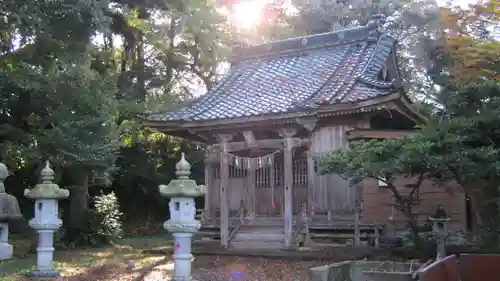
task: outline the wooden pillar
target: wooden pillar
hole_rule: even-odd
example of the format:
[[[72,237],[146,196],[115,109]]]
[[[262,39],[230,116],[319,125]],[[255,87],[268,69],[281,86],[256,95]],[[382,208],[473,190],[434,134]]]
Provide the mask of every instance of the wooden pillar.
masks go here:
[[[285,141],[284,158],[284,190],[285,204],[284,208],[285,236],[284,242],[286,247],[290,247],[292,240],[293,212],[293,169],[292,165],[293,151],[293,142],[292,138],[296,133],[296,129],[282,129],[281,134]]]
[[[315,189],[314,186],[316,178],[315,166],[315,162],[313,157],[313,153],[311,145],[309,145],[307,156],[308,183],[307,196],[307,211],[310,217],[314,215],[314,202],[315,198],[314,193]],[[318,119],[314,117],[309,117],[307,118],[297,118],[297,123],[303,126],[309,133],[311,137],[317,125]]]
[[[209,222],[212,218],[212,208],[211,204],[212,196],[212,188],[213,188],[212,184],[213,170],[211,166],[209,159],[210,154],[206,154],[205,157],[204,169],[205,175],[205,182],[206,190],[204,198],[204,220]]]
[[[274,156],[270,164],[269,165],[269,187],[271,191],[271,196],[272,196],[271,200],[274,200],[274,207],[272,211],[272,215],[275,216],[277,211],[276,208],[277,202],[281,209],[281,204],[278,203],[275,196],[276,192],[275,185],[275,161]]]
[[[315,166],[315,162],[313,157],[313,153],[310,149],[307,153],[307,164],[308,178],[307,199],[307,212],[309,216],[313,216],[314,214],[314,189],[315,191],[314,185],[316,177]]]
[[[360,221],[360,214],[361,210],[359,205],[357,203],[356,208],[355,218],[354,225],[354,245],[355,247],[359,247],[360,245],[360,224],[359,219]]]
[[[220,201],[221,215],[220,219],[221,245],[227,248],[229,241],[228,237],[229,231],[229,205],[227,193],[228,192],[229,176],[229,160],[227,155],[228,147],[228,142],[232,139],[232,135],[228,134],[219,134],[218,137],[220,144],[221,149],[220,158]]]
[[[255,212],[256,208],[255,203],[256,202],[255,197],[255,193],[256,183],[255,185],[256,175],[255,165],[252,161],[248,161],[247,165],[247,187],[248,195],[247,206],[247,210],[248,218],[251,219],[255,218]]]

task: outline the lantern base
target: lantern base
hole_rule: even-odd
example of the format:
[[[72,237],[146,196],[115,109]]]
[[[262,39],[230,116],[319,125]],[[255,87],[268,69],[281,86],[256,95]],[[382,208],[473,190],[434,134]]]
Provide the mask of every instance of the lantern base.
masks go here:
[[[53,271],[34,271],[29,274],[30,277],[41,278],[56,278],[61,276],[59,272]]]
[[[13,246],[7,243],[0,243],[0,260],[11,259],[13,255]]]
[[[167,281],[171,281],[198,281],[196,280],[191,277],[174,277],[174,278]]]

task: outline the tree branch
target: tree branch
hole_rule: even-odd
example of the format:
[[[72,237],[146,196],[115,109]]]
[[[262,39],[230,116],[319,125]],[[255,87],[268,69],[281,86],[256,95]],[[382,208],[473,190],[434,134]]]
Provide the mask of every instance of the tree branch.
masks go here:
[[[424,173],[421,173],[415,185],[415,186],[410,193],[409,198],[410,202],[412,200],[415,193],[416,192],[417,192],[422,184],[424,179],[425,179]]]

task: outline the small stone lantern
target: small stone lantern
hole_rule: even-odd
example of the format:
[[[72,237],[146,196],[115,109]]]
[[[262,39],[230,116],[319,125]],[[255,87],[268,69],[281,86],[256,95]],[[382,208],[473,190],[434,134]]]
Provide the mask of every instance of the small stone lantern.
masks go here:
[[[171,198],[169,203],[170,219],[165,222],[164,228],[173,233],[174,239],[174,271],[172,281],[191,281],[191,261],[192,257],[191,250],[191,239],[194,233],[200,229],[201,225],[200,221],[195,219],[196,211],[194,197],[204,196],[204,189],[196,185],[195,181],[189,178],[191,165],[185,160],[185,154],[181,152],[181,159],[176,165],[176,174],[178,178],[173,180],[167,185],[159,185],[159,191],[162,196]]]
[[[60,189],[58,185],[53,182],[54,176],[54,172],[50,167],[48,160],[45,167],[41,172],[41,179],[42,183],[38,184],[32,189],[25,189],[24,196],[30,199],[35,199],[35,214],[33,219],[29,221],[29,225],[38,232],[37,261],[37,270],[31,274],[35,277],[58,277],[59,273],[54,271],[52,265],[54,248],[53,245],[53,233],[62,226],[62,222],[58,217],[58,200],[67,198],[69,195],[69,191],[65,189]]]
[[[429,217],[429,219],[433,224],[433,233],[435,233],[437,237],[437,253],[436,260],[440,260],[446,256],[446,251],[445,247],[447,234],[447,223],[450,219],[451,218],[439,217]]]
[[[13,252],[13,246],[8,243],[9,226],[8,223],[12,220],[21,219],[22,217],[17,199],[14,196],[10,195],[5,192],[4,182],[8,175],[8,170],[6,166],[2,163],[0,163],[0,260],[8,259],[12,258]]]

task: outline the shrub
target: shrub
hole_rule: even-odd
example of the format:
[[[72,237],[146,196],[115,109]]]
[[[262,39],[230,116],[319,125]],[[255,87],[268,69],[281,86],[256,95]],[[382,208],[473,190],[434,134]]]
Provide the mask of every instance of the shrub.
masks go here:
[[[88,226],[83,229],[74,229],[65,237],[66,243],[72,246],[83,246],[109,244],[114,242],[122,237],[122,215],[117,198],[113,192],[111,193],[93,197],[93,208],[89,210],[86,216],[86,225]]]
[[[113,192],[108,194],[95,197],[94,207],[90,221],[91,226],[98,242],[110,243],[120,239],[123,232],[122,227],[122,215],[117,198]]]

